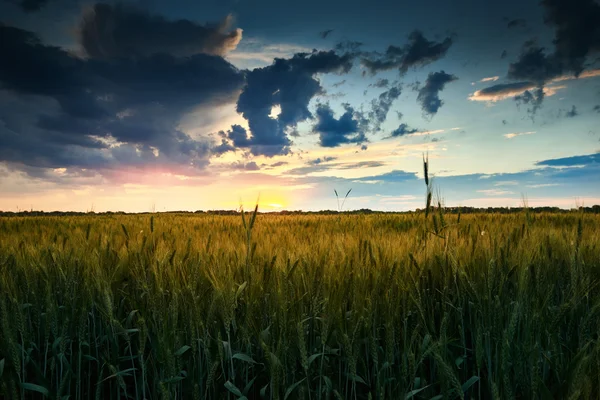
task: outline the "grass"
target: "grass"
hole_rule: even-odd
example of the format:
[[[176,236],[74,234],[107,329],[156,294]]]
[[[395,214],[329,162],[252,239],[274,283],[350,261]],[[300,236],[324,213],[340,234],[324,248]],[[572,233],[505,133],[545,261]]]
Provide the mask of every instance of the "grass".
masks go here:
[[[600,215],[575,213],[443,215],[439,209],[424,213],[320,216],[245,215],[243,220],[238,216],[196,215],[136,215],[59,217],[9,217],[0,219],[0,394],[6,398],[99,399],[206,399],[384,399],[476,398],[480,399],[597,398],[600,388]]]

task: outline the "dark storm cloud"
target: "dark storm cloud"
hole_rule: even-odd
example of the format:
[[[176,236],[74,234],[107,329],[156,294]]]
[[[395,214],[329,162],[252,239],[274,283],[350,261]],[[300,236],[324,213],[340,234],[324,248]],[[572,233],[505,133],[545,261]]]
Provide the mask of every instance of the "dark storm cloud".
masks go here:
[[[241,39],[242,33],[241,29],[229,30],[232,18],[228,17],[218,23],[203,25],[187,20],[168,21],[161,16],[151,15],[144,11],[122,3],[114,5],[103,3],[98,3],[84,11],[79,30],[79,37],[80,43],[88,56],[99,59],[107,59],[138,56],[148,56],[156,54],[169,54],[175,56],[189,56],[201,53],[216,55],[223,55],[235,48]]]
[[[543,88],[540,87],[534,90],[527,90],[521,94],[514,97],[514,99],[518,105],[524,104],[528,105],[527,112],[533,117],[541,106],[544,98],[544,93]]]
[[[342,144],[351,143],[361,143],[366,141],[365,133],[360,128],[360,124],[355,115],[354,109],[346,104],[344,113],[339,119],[335,119],[333,111],[328,105],[319,104],[316,111],[317,122],[313,127],[313,132],[318,133],[320,140],[319,144],[323,147],[336,147]]]
[[[597,106],[594,106],[593,110],[597,112],[598,113],[600,113],[600,105],[595,105]]]
[[[234,148],[239,147],[249,147],[250,143],[247,132],[245,128],[241,126],[236,124],[237,125],[232,125],[231,129],[226,132],[222,131],[218,133],[223,137],[227,137],[234,144]]]
[[[48,0],[20,0],[22,1],[18,1],[18,4],[23,11],[28,12],[33,12],[38,11],[44,7],[45,7],[48,2]]]
[[[0,63],[0,83],[3,88],[3,101],[8,105],[2,107],[3,137],[1,160],[24,163],[31,166],[53,168],[65,166],[96,167],[100,168],[127,163],[132,164],[148,162],[194,166],[199,168],[207,164],[207,159],[211,152],[211,140],[194,140],[177,128],[181,115],[195,107],[231,102],[242,86],[244,75],[221,57],[203,54],[180,58],[164,54],[138,58],[134,60],[119,59],[107,61],[77,58],[57,47],[43,45],[34,33],[15,28],[0,25],[0,52],[7,61]],[[100,139],[121,142],[109,147]]]
[[[321,31],[319,34],[319,36],[323,39],[327,38],[334,30],[332,29],[326,29],[328,30]]]
[[[435,115],[444,103],[439,97],[439,92],[443,90],[448,83],[458,80],[456,76],[448,74],[443,71],[439,71],[441,72],[429,73],[425,84],[419,91],[417,100],[421,105],[423,112],[431,117]]]
[[[386,119],[392,104],[401,94],[401,86],[397,85],[392,87],[388,90],[380,94],[376,99],[372,100],[371,105],[371,110],[369,113],[369,118],[373,125],[373,130],[379,132],[381,124],[385,122]]]
[[[422,67],[435,61],[445,56],[453,41],[451,37],[446,38],[440,42],[436,42],[426,39],[420,31],[416,30],[408,36],[408,43],[401,47],[390,45],[383,55],[363,57],[362,63],[371,74],[375,74],[382,71],[398,68],[402,74],[406,73],[410,68],[417,67]]]
[[[414,133],[418,132],[418,129],[411,128],[405,123],[401,123],[398,128],[393,131],[392,132],[388,138],[402,137],[402,136],[414,134]]]
[[[521,54],[520,58],[515,62],[510,64],[508,74],[509,78],[517,80],[525,80],[533,82],[537,84],[543,84],[551,79],[555,78],[563,73],[563,66],[558,58],[554,55],[547,55],[544,49],[539,47],[526,47]]]
[[[514,19],[507,22],[507,27],[510,28],[523,28],[527,26],[526,21],[523,19]]]
[[[560,167],[570,167],[582,165],[600,164],[600,153],[595,153],[593,154],[585,155],[581,155],[556,159],[552,159],[540,161],[536,163],[537,166]]]
[[[503,50],[500,57],[501,59],[505,59],[506,58],[508,54],[506,50]]]
[[[549,51],[543,48],[527,43],[519,59],[510,65],[509,72],[509,77],[514,79],[527,80],[542,84],[558,76],[571,73],[577,76],[584,70],[585,63],[588,57],[600,51],[600,4],[594,0],[543,0],[541,3],[545,11],[545,23],[555,30],[554,48]]]
[[[58,47],[47,46],[43,45],[35,34],[18,28],[6,26],[0,23],[0,53],[4,59],[0,66],[0,78],[3,88],[26,94],[49,96],[54,98],[66,111],[78,116],[101,116],[103,111],[92,96],[86,91],[86,87],[93,84],[93,79],[85,70],[85,62],[70,55]]]
[[[314,96],[323,92],[320,82],[314,76],[320,73],[335,73],[340,74],[347,73],[352,67],[353,56],[349,54],[340,55],[332,51],[315,51],[311,53],[299,53],[288,59],[275,59],[272,65],[262,68],[255,69],[246,73],[246,84],[237,102],[237,110],[248,122],[252,137],[245,139],[235,146],[248,147],[253,154],[269,156],[288,153],[291,143],[287,131],[295,129],[297,124],[313,117],[307,106]],[[271,109],[276,105],[280,105],[281,113],[275,118],[270,117]]]
[[[554,45],[556,56],[562,61],[566,70],[578,74],[584,69],[583,65],[587,56],[600,50],[600,4],[594,0],[543,0],[542,3],[546,10],[546,22],[556,29]]]

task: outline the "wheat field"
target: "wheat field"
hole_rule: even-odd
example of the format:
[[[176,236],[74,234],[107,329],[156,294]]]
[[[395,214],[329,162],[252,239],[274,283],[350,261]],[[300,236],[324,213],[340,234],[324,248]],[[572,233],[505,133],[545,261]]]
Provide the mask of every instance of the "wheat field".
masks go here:
[[[441,210],[406,214],[256,215],[167,214],[12,217],[0,217],[0,394],[3,398],[108,399],[531,399],[540,398],[583,399],[600,398],[600,215],[575,212],[563,214],[543,213],[444,215]]]

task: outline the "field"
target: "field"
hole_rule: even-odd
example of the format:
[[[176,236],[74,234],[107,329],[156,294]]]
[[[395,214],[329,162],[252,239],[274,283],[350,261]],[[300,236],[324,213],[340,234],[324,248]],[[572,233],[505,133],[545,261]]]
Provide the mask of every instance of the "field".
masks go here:
[[[0,398],[103,399],[416,399],[469,398],[473,399],[600,398],[600,215],[575,212],[561,214],[543,213],[444,215],[434,210],[430,213],[306,215],[235,215],[185,214],[0,217]]]

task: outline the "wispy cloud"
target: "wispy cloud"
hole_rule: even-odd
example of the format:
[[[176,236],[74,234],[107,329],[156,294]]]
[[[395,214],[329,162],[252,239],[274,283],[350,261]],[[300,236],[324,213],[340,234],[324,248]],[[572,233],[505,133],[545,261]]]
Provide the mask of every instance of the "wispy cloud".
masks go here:
[[[363,180],[365,181],[358,180],[354,180],[351,182],[355,183],[370,184],[377,184],[384,183],[384,181],[382,180]]]
[[[519,184],[517,181],[499,181],[494,184],[494,186],[515,186]]]
[[[246,39],[238,45],[237,49],[229,53],[226,58],[234,64],[242,64],[247,67],[250,63],[253,66],[264,66],[272,63],[275,58],[288,58],[297,53],[304,52],[310,53],[313,49],[304,46],[286,43],[264,43],[256,39]]]
[[[482,193],[486,195],[487,196],[499,196],[503,195],[514,194],[514,192],[504,190],[494,189],[487,189],[483,190],[477,190],[478,193]]]
[[[470,95],[468,99],[472,101],[482,101],[491,103],[511,98],[513,98],[526,92],[537,88],[537,84],[530,82],[515,82],[517,83],[500,84],[479,90]],[[559,85],[555,86],[543,87],[544,96],[549,97],[555,95],[558,90],[567,88],[565,85]]]
[[[492,82],[496,81],[501,77],[497,76],[492,76],[494,77],[487,77],[480,80],[479,82]]]
[[[437,129],[439,130],[435,130],[421,131],[413,133],[411,136],[426,136],[432,134],[439,134],[445,132],[445,130],[443,129]]]
[[[528,81],[498,84],[476,91],[467,98],[472,101],[477,101],[494,102],[511,98],[522,94],[526,91],[539,87],[539,84]],[[572,74],[559,76],[547,82],[551,85],[544,87],[544,95],[547,97],[555,95],[558,90],[566,88],[566,85],[556,85],[557,83],[577,79],[583,79],[596,77],[600,76],[600,69],[583,71],[578,77]],[[483,78],[489,81],[496,81],[489,78]],[[485,82],[483,80],[478,82]]]
[[[389,163],[378,161],[370,161],[348,162],[339,162],[329,163],[321,162],[317,163],[313,162],[308,162],[306,166],[291,169],[285,172],[286,174],[293,175],[307,175],[317,173],[345,170],[355,170],[369,168],[376,168],[385,167]]]
[[[600,69],[594,69],[592,70],[584,71],[580,74],[578,78],[574,75],[565,75],[555,78],[550,82],[558,82],[576,79],[580,79],[587,78],[596,77],[600,76]]]
[[[499,80],[500,77],[498,76],[493,76],[491,77],[486,77],[480,80],[475,82],[471,82],[471,85],[474,86],[479,83],[494,82],[498,80]]]
[[[503,136],[508,139],[512,139],[519,136],[535,134],[537,132],[535,131],[530,131],[528,132],[524,132],[512,133],[504,134]]]
[[[547,183],[545,184],[539,184],[527,185],[528,188],[542,188],[549,187],[560,186],[560,184],[556,183]]]

